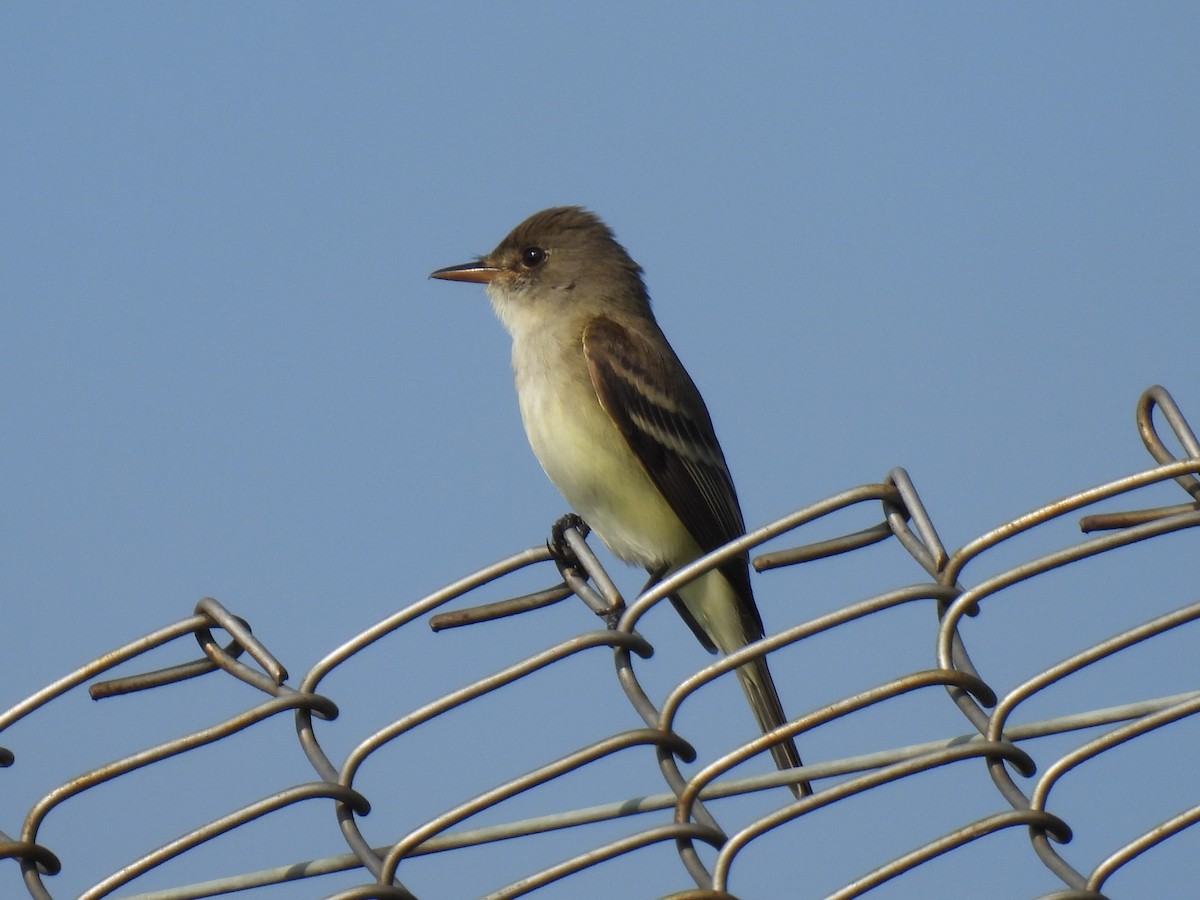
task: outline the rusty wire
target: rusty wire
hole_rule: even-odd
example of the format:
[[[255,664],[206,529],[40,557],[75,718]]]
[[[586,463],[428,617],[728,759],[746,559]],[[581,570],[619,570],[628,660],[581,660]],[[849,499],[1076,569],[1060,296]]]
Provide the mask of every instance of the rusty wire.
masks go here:
[[[451,866],[459,849],[627,819],[635,823],[627,833],[490,890],[489,898],[517,898],[644,847],[677,858],[680,898],[733,897],[737,856],[763,836],[838,803],[923,774],[971,764],[995,786],[996,808],[859,875],[828,896],[853,898],[959,848],[1014,827],[1029,834],[1028,849],[1062,885],[1045,898],[1100,898],[1113,875],[1200,821],[1200,789],[1184,784],[1183,810],[1148,828],[1129,829],[1124,842],[1082,870],[1058,851],[1087,821],[1069,821],[1056,811],[1056,790],[1063,779],[1107,752],[1200,712],[1200,689],[1028,721],[1014,721],[1022,705],[1063,680],[1122,652],[1184,628],[1200,616],[1200,601],[1145,618],[1008,687],[1004,694],[972,663],[963,618],[983,613],[1002,591],[1081,561],[1200,525],[1200,443],[1169,394],[1156,385],[1137,403],[1137,428],[1156,465],[1147,470],[1071,494],[1016,518],[948,553],[905,470],[805,507],[746,535],[626,600],[586,542],[586,526],[571,518],[558,523],[549,546],[534,547],[480,570],[404,608],[333,650],[290,687],[288,672],[247,624],[212,599],[202,600],[191,615],[88,662],[0,715],[0,733],[86,682],[94,699],[157,689],[180,680],[223,673],[265,695],[259,704],[217,723],[98,766],[46,794],[29,809],[17,838],[0,832],[0,856],[18,864],[0,874],[4,897],[17,893],[16,871],[29,897],[48,898],[66,850],[42,843],[42,825],[50,812],[83,793],[141,768],[196,750],[279,714],[293,716],[300,747],[314,770],[314,780],[258,798],[163,844],[108,875],[80,896],[90,899],[110,896],[148,871],[227,832],[301,802],[327,803],[347,846],[326,856],[136,896],[159,899],[210,896],[311,878],[306,896],[320,894],[320,875],[360,870],[361,884],[327,895],[338,898],[412,898],[404,877],[406,861],[438,853]],[[358,825],[375,800],[355,788],[362,766],[384,746],[404,741],[413,729],[573,657],[612,650],[616,677],[602,691],[620,690],[643,726],[618,730],[467,798],[448,798],[448,807],[384,846],[373,846]],[[853,602],[779,631],[690,675],[658,702],[644,686],[638,668],[655,650],[637,627],[645,614],[683,583],[725,560],[845,509],[878,508],[879,524],[837,537],[764,553],[753,561],[759,571],[793,567],[893,540],[915,563],[923,579]],[[768,654],[901,607],[929,609],[930,665],[805,712],[778,729],[682,770],[697,755],[685,734],[675,732],[679,710],[701,689],[755,655]],[[489,622],[573,597],[580,597],[597,617],[588,629],[404,713],[335,760],[322,748],[321,731],[339,715],[335,699],[320,692],[327,675],[404,626],[487,628]],[[734,768],[790,736],[803,737],[848,716],[929,691],[941,692],[968,723],[968,734],[933,735],[919,744],[874,747],[870,752],[838,760],[810,757],[801,773],[731,774]],[[530,790],[639,745],[654,751],[631,758],[656,761],[665,789],[660,794],[469,827],[466,822]],[[1185,503],[1123,512],[1095,511],[1078,520],[1084,533],[1103,532],[969,582],[964,573],[996,547],[1063,517],[1171,480],[1186,493]],[[802,778],[815,783],[814,795],[785,803],[782,792],[767,794],[782,804],[731,828],[710,807],[721,798],[763,791]],[[191,634],[204,656],[162,669],[96,682],[96,677]],[[555,584],[499,602],[472,602],[474,593],[523,569],[550,570]],[[1039,758],[1033,740],[1099,728],[1058,757]],[[1154,425],[1157,409],[1183,452],[1177,459]],[[14,753],[0,746],[0,766],[14,767]],[[212,635],[218,629],[229,638],[225,646]],[[1195,568],[1196,553],[1180,564]]]

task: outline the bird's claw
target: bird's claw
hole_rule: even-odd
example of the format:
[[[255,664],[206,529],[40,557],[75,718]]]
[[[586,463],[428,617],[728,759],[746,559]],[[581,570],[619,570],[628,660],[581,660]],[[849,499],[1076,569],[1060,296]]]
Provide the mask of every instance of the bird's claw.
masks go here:
[[[552,527],[550,540],[546,543],[548,550],[562,563],[578,571],[583,570],[575,553],[571,548],[565,537],[565,532],[570,529],[576,529],[582,537],[586,537],[590,529],[581,517],[573,513],[569,513],[559,518]]]

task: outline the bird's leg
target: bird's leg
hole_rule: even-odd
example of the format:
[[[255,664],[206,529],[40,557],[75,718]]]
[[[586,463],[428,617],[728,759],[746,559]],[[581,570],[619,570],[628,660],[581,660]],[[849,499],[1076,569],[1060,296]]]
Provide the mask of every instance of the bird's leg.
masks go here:
[[[644,594],[658,583],[666,573],[669,567],[666,563],[653,570],[648,570],[648,578],[642,587],[639,592],[639,596]]]

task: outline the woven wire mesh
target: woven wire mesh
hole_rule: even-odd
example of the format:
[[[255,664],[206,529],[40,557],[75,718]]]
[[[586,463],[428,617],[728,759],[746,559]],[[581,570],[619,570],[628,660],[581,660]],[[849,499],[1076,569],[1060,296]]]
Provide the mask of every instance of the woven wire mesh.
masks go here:
[[[135,895],[163,900],[290,885],[288,891],[342,898],[438,896],[405,880],[417,861],[428,873],[459,866],[470,849],[506,841],[525,876],[491,881],[486,896],[501,899],[556,889],[570,897],[575,880],[645,852],[673,860],[677,898],[738,895],[740,860],[768,841],[774,852],[802,852],[805,825],[844,807],[851,821],[876,821],[905,840],[907,824],[888,792],[906,781],[918,784],[922,798],[947,808],[951,828],[912,840],[898,856],[857,855],[871,862],[827,897],[858,897],[975,845],[1042,865],[1057,886],[1045,898],[1100,897],[1118,872],[1137,895],[1138,866],[1200,819],[1200,788],[1184,780],[1170,815],[1150,823],[1057,801],[1076,771],[1107,765],[1113,777],[1134,782],[1151,762],[1120,750],[1164,739],[1168,755],[1195,759],[1189,732],[1168,728],[1200,711],[1200,689],[1132,699],[1106,667],[1130,653],[1195,655],[1200,602],[1141,596],[1131,603],[1132,622],[1056,626],[1052,605],[1072,587],[1061,574],[1102,557],[1123,564],[1122,551],[1200,525],[1200,444],[1166,390],[1155,386],[1138,401],[1137,422],[1154,467],[1050,502],[947,553],[909,475],[897,468],[883,481],[847,490],[772,522],[626,601],[586,540],[586,527],[564,520],[551,543],[512,555],[410,604],[344,643],[294,682],[260,635],[213,599],[202,600],[191,615],[97,657],[0,715],[0,734],[86,683],[93,699],[167,691],[190,679],[232,679],[258,692],[256,701],[222,721],[108,762],[49,791],[30,808],[14,837],[0,831],[0,856],[17,861],[0,875],[3,896],[54,897],[54,877],[73,854],[45,837],[48,816],[67,815],[88,793],[212,746],[275,716],[294,719],[295,739],[277,731],[281,756],[299,745],[314,774],[310,780],[265,794],[245,784],[246,805],[204,822],[102,878],[80,896],[94,899],[118,893],[140,876],[259,820],[297,829],[285,809],[317,806],[345,843],[313,858],[283,860],[253,872],[213,871],[213,880]],[[872,547],[900,548],[914,580],[857,600],[840,597],[826,612],[773,633],[751,647],[666,683],[653,667],[655,647],[638,625],[675,587],[729,557],[865,511],[879,524],[754,557],[761,581],[835,557],[870,570]],[[433,684],[425,701],[406,711],[381,702],[389,724],[365,735],[339,735],[337,673],[416,628],[430,641],[452,627],[473,635],[501,627],[531,629],[538,611],[575,596],[599,617],[574,616],[586,629],[528,655],[519,655],[450,690]],[[708,693],[752,654],[793,659],[823,642],[852,648],[841,656],[893,668],[902,658],[926,661],[845,694],[836,672],[821,680],[829,702],[805,706],[803,685],[779,684],[793,718],[785,728],[759,738],[740,722],[705,718]],[[511,737],[524,748],[525,769],[486,786],[464,773],[461,795],[437,797],[438,806],[384,840],[367,837],[368,811],[416,805],[405,795],[372,790],[367,765],[405,770],[416,794],[424,760],[468,743],[476,756]],[[895,724],[870,728],[873,744],[849,755],[822,757],[823,735],[871,714],[903,720],[917,698],[943,706],[960,728],[898,744]],[[473,710],[494,702],[518,719],[519,706],[553,709],[555,703],[596,712],[592,738],[555,755],[557,718],[541,715],[542,729],[488,734],[470,721]],[[799,801],[779,787],[794,776],[763,763],[768,746],[796,735],[815,794]],[[869,624],[886,635],[900,610],[923,622],[919,646],[867,645],[856,629]],[[1023,558],[1023,537],[1080,515],[1082,532],[1057,549]],[[604,765],[615,800],[585,806],[572,786],[576,773]],[[1046,603],[1032,620],[1004,618],[1003,599],[1032,584]],[[1064,852],[1075,834],[1095,830],[1103,817],[1108,850],[1084,863]],[[185,656],[188,640],[200,644],[202,658],[146,672],[143,656],[160,651]],[[564,696],[559,671],[588,660],[587,695]],[[1079,708],[1068,686],[1094,672],[1102,703]],[[28,780],[40,766],[0,747],[0,765]],[[456,723],[458,742],[418,741],[424,729],[439,721]],[[556,808],[532,816],[525,800],[561,783]],[[1178,505],[1143,508],[1133,496],[1181,489]],[[1194,539],[1168,555],[1180,569],[1195,570]],[[353,888],[322,889],[322,875],[356,872]],[[1157,435],[1155,410],[1183,449],[1178,459]],[[966,814],[958,803],[965,781],[986,802]],[[816,896],[800,882],[788,882],[780,896]],[[986,648],[987,665],[971,659],[989,637],[1006,652]],[[540,590],[508,590],[521,578],[549,584]],[[637,787],[657,781],[658,792],[623,791],[626,779]],[[574,851],[562,856],[562,834],[578,835]],[[138,806],[172,801],[143,790]],[[999,560],[982,578],[966,577],[993,557]],[[1051,665],[1027,648],[1054,647]],[[348,678],[343,695],[371,693]],[[647,891],[629,884],[612,894],[644,896]],[[141,672],[95,681],[117,667]],[[1104,504],[1114,500],[1137,510],[1113,513]],[[1005,833],[1026,835],[1021,842],[996,840]],[[10,823],[20,811],[0,805]],[[1079,633],[1104,635],[1080,644]],[[453,763],[470,768],[470,754]]]

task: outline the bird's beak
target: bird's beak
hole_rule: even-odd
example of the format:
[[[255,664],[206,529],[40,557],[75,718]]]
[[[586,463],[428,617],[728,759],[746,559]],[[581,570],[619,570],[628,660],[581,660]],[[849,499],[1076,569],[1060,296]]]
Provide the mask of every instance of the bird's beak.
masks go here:
[[[439,279],[465,282],[488,283],[501,271],[498,267],[487,265],[481,260],[473,262],[457,265],[439,269],[431,273],[429,277]]]

